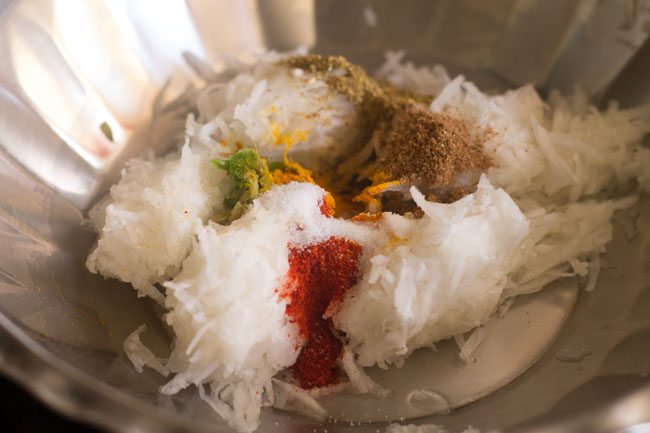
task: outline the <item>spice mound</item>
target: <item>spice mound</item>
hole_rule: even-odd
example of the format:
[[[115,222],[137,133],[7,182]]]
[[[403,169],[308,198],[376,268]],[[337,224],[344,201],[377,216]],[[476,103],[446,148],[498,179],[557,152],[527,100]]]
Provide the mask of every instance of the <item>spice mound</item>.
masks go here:
[[[310,72],[322,79],[332,90],[345,96],[355,105],[361,116],[363,126],[371,131],[375,129],[382,123],[390,120],[394,113],[417,101],[424,101],[429,99],[397,88],[386,82],[381,82],[369,76],[364,69],[341,56],[325,56],[313,54],[309,55],[292,57],[282,62],[289,66]]]
[[[378,140],[382,168],[390,178],[398,179],[402,182],[416,185],[428,192],[443,194],[440,198],[444,201],[453,201],[459,194],[464,195],[474,189],[480,174],[490,168],[491,160],[485,153],[483,144],[484,140],[483,135],[472,132],[465,121],[444,114],[436,113],[415,106],[411,106],[396,114],[389,129]]]
[[[292,368],[294,378],[302,388],[308,389],[316,387],[321,387],[338,383],[342,377],[338,364],[341,356],[343,344],[336,333],[329,317],[348,290],[357,283],[359,274],[358,263],[363,248],[358,243],[341,238],[333,237],[323,242],[302,248],[292,247],[290,251],[288,281],[282,295],[289,300],[286,311],[291,321],[297,325],[305,342],[295,363]]]
[[[484,133],[473,131],[466,121],[443,114],[430,112],[427,107],[429,97],[398,89],[392,85],[372,78],[360,67],[339,56],[306,55],[287,58],[282,63],[311,73],[320,78],[334,91],[346,97],[356,107],[367,142],[364,146],[352,146],[350,150],[362,149],[341,164],[335,172],[328,173],[330,192],[346,201],[353,197],[352,202],[365,203],[365,208],[356,210],[376,213],[384,207],[384,192],[397,189],[403,191],[410,185],[415,185],[423,189],[432,200],[451,202],[474,190],[480,174],[488,169],[492,163],[483,151]],[[395,195],[389,197],[391,210],[413,208],[395,203]],[[346,208],[355,207],[347,203]]]

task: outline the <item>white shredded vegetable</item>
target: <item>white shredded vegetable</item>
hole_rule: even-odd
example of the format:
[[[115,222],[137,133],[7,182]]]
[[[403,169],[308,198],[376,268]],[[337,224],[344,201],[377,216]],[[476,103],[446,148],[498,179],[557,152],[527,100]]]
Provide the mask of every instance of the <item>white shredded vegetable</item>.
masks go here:
[[[650,130],[650,108],[621,109],[612,103],[603,112],[589,106],[587,97],[579,92],[567,97],[554,93],[545,102],[531,85],[496,95],[485,94],[462,76],[451,79],[443,67],[421,67],[403,61],[403,53],[389,53],[377,76],[400,88],[434,97],[428,109],[463,119],[478,133],[489,131],[484,147],[494,165],[482,175],[476,191],[451,204],[430,203],[417,188],[400,185],[391,192],[412,198],[422,218],[386,213],[375,224],[325,217],[319,208],[327,192],[315,185],[295,182],[271,188],[252,203],[242,217],[225,226],[214,222],[233,183],[224,170],[216,169],[210,161],[243,146],[256,147],[263,156],[279,160],[288,145],[290,157],[309,166],[335,167],[351,149],[361,154],[349,157],[341,166],[357,166],[370,157],[374,146],[358,142],[364,133],[355,105],[311,72],[278,63],[284,56],[270,52],[254,64],[233,63],[219,75],[193,57],[188,57],[209,83],[201,90],[190,89],[174,101],[176,109],[189,105],[184,140],[178,150],[158,159],[149,154],[127,163],[120,181],[89,215],[100,236],[86,263],[89,271],[127,282],[166,308],[165,320],[175,335],[170,359],[163,361],[141,343],[142,326],[126,338],[124,350],[138,372],[147,366],[170,378],[160,392],[171,395],[193,385],[201,397],[237,431],[249,433],[258,427],[262,407],[272,405],[323,420],[327,413],[314,398],[336,392],[368,393],[380,398],[391,392],[366,376],[363,367],[401,365],[414,350],[454,336],[462,360],[468,363],[487,336],[482,324],[496,315],[506,314],[515,296],[536,292],[559,278],[578,276],[588,292],[597,288],[601,257],[612,236],[611,218],[615,211],[634,205],[640,191],[650,191],[650,150],[640,144]],[[340,365],[348,381],[331,387],[307,391],[275,376],[295,363],[303,342],[296,326],[286,315],[287,299],[280,294],[288,272],[289,245],[303,247],[334,236],[358,242],[363,250],[359,266],[359,280],[336,309],[326,314],[345,336]],[[390,425],[386,433],[445,433],[441,426]],[[378,25],[377,17],[365,10],[368,26]],[[471,426],[463,433],[478,433]],[[157,100],[156,111],[165,111]]]

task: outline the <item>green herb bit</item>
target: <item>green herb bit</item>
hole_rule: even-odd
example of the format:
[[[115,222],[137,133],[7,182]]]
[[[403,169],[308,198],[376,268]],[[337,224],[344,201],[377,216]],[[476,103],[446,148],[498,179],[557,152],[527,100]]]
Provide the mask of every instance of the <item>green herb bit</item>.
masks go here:
[[[101,132],[105,135],[108,140],[112,142],[114,141],[113,134],[111,129],[107,122],[104,122],[100,124],[100,128]]]
[[[266,160],[260,157],[258,153],[253,149],[243,149],[236,152],[233,156],[228,159],[222,160],[216,159],[211,161],[214,166],[227,172],[232,179],[232,187],[230,191],[223,200],[223,204],[227,212],[217,219],[219,223],[229,223],[237,219],[243,215],[250,203],[273,185],[273,181]]]
[[[282,161],[273,161],[268,164],[269,171],[272,172],[275,170],[279,170],[284,171],[287,169],[286,164]]]

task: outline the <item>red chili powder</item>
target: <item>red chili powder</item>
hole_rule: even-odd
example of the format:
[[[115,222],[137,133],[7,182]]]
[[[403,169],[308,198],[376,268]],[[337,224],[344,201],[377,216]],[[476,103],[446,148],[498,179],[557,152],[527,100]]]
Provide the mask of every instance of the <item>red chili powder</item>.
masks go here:
[[[287,316],[297,325],[305,342],[295,364],[292,368],[293,376],[302,388],[307,389],[334,384],[340,382],[340,374],[336,365],[342,351],[342,342],[334,335],[332,320],[322,318],[326,312],[340,302],[347,290],[358,282],[358,263],[363,248],[356,242],[341,238],[331,237],[326,241],[302,248],[290,247],[288,280],[284,293],[289,302],[286,309]]]
[[[320,203],[319,208],[319,209],[322,215],[326,216],[327,217],[332,217],[335,213],[333,209],[330,207],[325,198],[324,197]]]

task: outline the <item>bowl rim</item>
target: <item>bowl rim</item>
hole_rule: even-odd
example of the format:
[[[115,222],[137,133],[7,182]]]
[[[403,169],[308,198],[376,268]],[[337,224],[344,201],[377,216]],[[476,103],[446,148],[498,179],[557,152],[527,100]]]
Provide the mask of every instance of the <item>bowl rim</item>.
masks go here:
[[[153,431],[160,433],[187,431],[230,431],[226,424],[218,424],[208,423],[195,419],[190,423],[184,419],[140,400],[117,388],[101,381],[50,352],[33,339],[11,319],[9,314],[0,310],[0,373],[11,379],[42,403],[69,418],[118,433]]]

